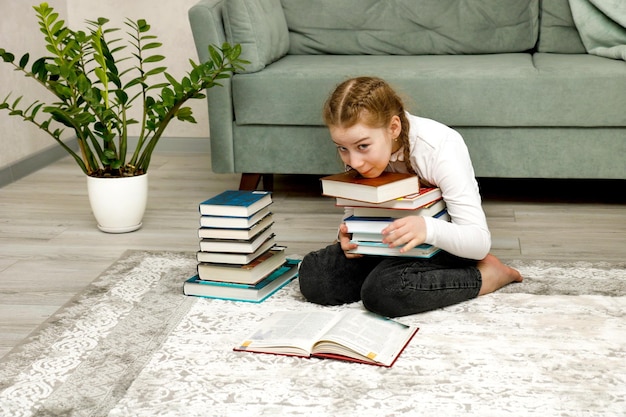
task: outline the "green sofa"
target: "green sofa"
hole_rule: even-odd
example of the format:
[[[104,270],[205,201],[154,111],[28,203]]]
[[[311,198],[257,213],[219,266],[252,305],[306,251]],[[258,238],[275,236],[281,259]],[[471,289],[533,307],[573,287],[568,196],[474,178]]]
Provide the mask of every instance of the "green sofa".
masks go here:
[[[408,109],[415,114],[437,120],[458,129],[469,147],[477,177],[626,179],[626,61],[587,53],[573,19],[568,0],[201,0],[189,10],[189,18],[200,60],[207,58],[209,44],[240,43],[250,66],[208,93],[212,171],[220,173],[264,174],[330,174],[343,169],[321,118],[321,107],[334,86],[350,76],[373,75],[383,77],[404,95]],[[244,175],[243,183],[257,176]]]

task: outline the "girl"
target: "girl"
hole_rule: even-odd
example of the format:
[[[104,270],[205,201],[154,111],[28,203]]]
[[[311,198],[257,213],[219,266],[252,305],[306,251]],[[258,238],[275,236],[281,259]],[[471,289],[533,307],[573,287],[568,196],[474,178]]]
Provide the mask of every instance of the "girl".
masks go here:
[[[396,220],[383,231],[383,242],[404,251],[424,243],[443,249],[431,259],[365,256],[346,253],[357,246],[351,243],[345,224],[340,225],[337,243],[305,256],[300,266],[299,276],[300,290],[308,301],[324,305],[337,305],[361,300],[368,310],[389,317],[403,316],[440,308],[492,292],[514,281],[523,281],[519,272],[503,264],[494,256],[489,254],[491,239],[468,151],[461,136],[454,130],[435,121],[415,116],[405,112],[403,103],[395,92],[384,80],[373,77],[360,77],[341,82],[324,105],[323,116],[343,163],[368,178],[378,177],[383,171],[415,173],[421,182],[441,189],[451,220],[447,222],[429,217],[409,216]]]

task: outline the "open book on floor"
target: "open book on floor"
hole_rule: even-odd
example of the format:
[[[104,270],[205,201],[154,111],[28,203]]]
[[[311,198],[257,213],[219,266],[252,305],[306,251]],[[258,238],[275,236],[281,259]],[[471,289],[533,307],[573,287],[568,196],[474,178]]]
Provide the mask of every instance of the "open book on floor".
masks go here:
[[[233,350],[237,351],[308,357],[317,357],[343,360],[388,367],[392,366],[419,329],[366,311],[346,311],[338,312],[318,310],[308,312],[296,311],[276,312],[262,322],[255,331]]]

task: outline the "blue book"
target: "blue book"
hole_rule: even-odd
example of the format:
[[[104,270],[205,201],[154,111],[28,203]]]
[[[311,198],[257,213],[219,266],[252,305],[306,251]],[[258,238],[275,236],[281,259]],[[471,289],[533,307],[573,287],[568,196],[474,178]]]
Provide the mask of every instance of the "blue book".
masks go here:
[[[263,208],[271,204],[271,193],[266,191],[228,190],[219,194],[200,203],[199,208],[201,215],[206,216],[218,216],[249,217]]]
[[[259,303],[265,300],[296,278],[298,274],[298,268],[299,260],[288,259],[285,263],[266,278],[255,285],[238,284],[234,283],[202,280],[196,275],[186,280],[183,285],[183,291],[185,295],[236,301],[241,301]]]

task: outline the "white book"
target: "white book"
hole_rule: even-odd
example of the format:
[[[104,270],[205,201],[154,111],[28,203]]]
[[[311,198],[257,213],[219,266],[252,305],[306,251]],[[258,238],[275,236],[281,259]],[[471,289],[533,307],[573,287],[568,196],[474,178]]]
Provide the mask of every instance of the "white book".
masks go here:
[[[383,208],[406,209],[415,209],[421,207],[441,198],[442,198],[442,194],[440,188],[421,188],[419,192],[385,202],[375,204],[341,197],[336,198],[336,205],[342,207],[370,207]]]
[[[201,239],[199,243],[201,251],[208,252],[223,252],[246,253],[253,253],[268,239],[274,236],[270,227],[265,230],[251,240],[239,240],[217,239]]]
[[[425,244],[417,246],[406,252],[402,253],[400,251],[401,247],[390,248],[388,245],[381,242],[368,242],[366,241],[362,242],[351,240],[351,243],[354,243],[358,245],[356,249],[350,250],[349,253],[368,255],[382,256],[405,257],[430,258],[440,251],[440,248],[431,245]]]
[[[211,252],[197,251],[197,261],[200,262],[230,264],[248,264],[276,245],[273,237],[266,240],[257,250],[252,253],[217,252]]]
[[[414,215],[431,217],[439,213],[447,207],[443,199],[439,199],[422,207],[414,209],[399,209],[379,207],[363,207],[357,206],[353,207],[353,215],[359,217],[388,217],[399,218]]]
[[[224,216],[218,216],[204,215],[200,216],[200,227],[232,228],[241,229],[250,228],[260,220],[270,214],[271,214],[269,206],[260,210],[253,215],[248,217]]]
[[[343,220],[348,229],[348,233],[375,233],[379,234],[388,226],[398,218],[390,217],[364,217],[350,216]],[[445,209],[431,217],[446,221],[450,221],[450,217],[447,211]]]
[[[202,227],[198,229],[198,234],[199,238],[228,239],[251,239],[273,224],[273,219],[270,213],[250,228],[230,228],[208,227]]]

